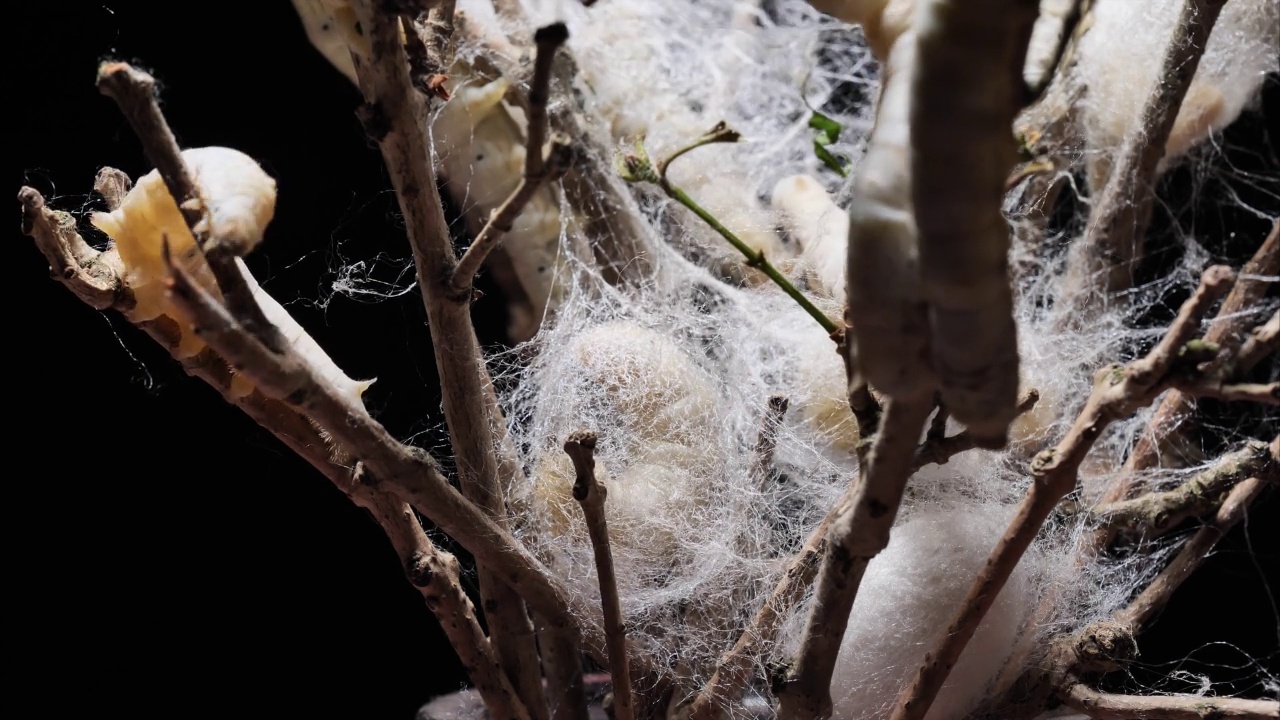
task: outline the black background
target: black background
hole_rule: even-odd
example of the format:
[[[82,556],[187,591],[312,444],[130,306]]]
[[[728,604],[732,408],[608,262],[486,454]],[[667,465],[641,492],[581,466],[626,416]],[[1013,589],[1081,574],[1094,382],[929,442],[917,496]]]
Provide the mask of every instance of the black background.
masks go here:
[[[27,708],[23,716],[69,716],[101,711],[135,716],[212,715],[409,718],[418,704],[465,681],[458,662],[376,526],[324,480],[174,363],[120,317],[94,312],[49,278],[45,261],[20,233],[17,207],[10,207],[4,304],[8,328],[5,357],[14,395],[8,415],[6,529],[6,706]],[[137,142],[111,102],[93,88],[96,62],[107,57],[136,61],[160,79],[167,114],[183,146],[226,145],[255,156],[280,183],[279,206],[264,248],[249,261],[266,288],[285,303],[351,376],[380,378],[369,396],[372,409],[397,434],[447,457],[427,328],[416,291],[375,305],[340,297],[321,308],[338,263],[387,253],[391,272],[409,253],[377,151],[369,147],[353,114],[358,95],[309,45],[288,1],[213,3],[19,3],[5,96],[9,114],[10,196],[23,184],[35,186],[58,208],[76,211],[100,207],[90,193],[95,170],[109,164],[137,177],[148,169]],[[1275,599],[1279,505],[1272,492],[1178,595],[1143,642],[1144,661],[1167,673],[1169,661],[1192,656],[1184,668],[1222,680],[1257,676],[1246,655],[1266,665],[1277,658]],[[1240,264],[1268,223],[1218,212],[1239,242],[1217,248],[1221,259]],[[496,342],[502,325],[500,302],[492,294],[475,308],[486,342]],[[1249,152],[1274,158],[1274,149],[1258,144]]]

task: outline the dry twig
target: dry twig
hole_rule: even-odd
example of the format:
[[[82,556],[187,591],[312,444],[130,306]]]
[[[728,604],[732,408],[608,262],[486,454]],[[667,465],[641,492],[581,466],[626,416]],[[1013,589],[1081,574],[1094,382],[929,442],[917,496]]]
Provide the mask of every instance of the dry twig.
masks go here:
[[[1201,516],[1216,509],[1221,503],[1223,496],[1244,480],[1262,474],[1273,462],[1265,442],[1255,440],[1248,443],[1241,449],[1224,455],[1210,468],[1194,476],[1172,490],[1145,494],[1137,498],[1101,505],[1090,512],[1107,527],[1148,538],[1159,537],[1188,518]]]
[[[1155,199],[1154,184],[1158,166],[1180,108],[1223,4],[1222,0],[1185,0],[1161,62],[1157,84],[1144,104],[1135,126],[1141,130],[1126,137],[1114,160],[1102,191],[1095,199],[1083,236],[1070,252],[1063,301],[1070,304],[1072,311],[1064,315],[1072,322],[1087,323],[1097,310],[1098,292],[1104,299],[1131,286],[1136,263],[1142,258],[1145,235]]]
[[[368,1],[355,3],[358,18],[371,44],[368,59],[352,54],[365,103],[361,111],[367,132],[379,145],[403,213],[430,328],[443,397],[443,405],[463,493],[485,510],[495,528],[501,528],[507,523],[502,488],[515,482],[515,477],[499,474],[514,472],[517,464],[499,459],[506,449],[505,426],[470,318],[468,298],[452,293],[449,282],[457,264],[437,189],[435,173],[423,128],[428,126],[423,99],[414,89],[407,58],[400,41],[400,18],[385,14]],[[525,584],[511,584],[505,576],[510,559],[477,557],[483,603],[502,665],[535,717],[541,717],[542,698],[533,629],[523,605],[525,600],[545,614],[552,625],[573,628],[561,609],[534,603]]]
[[[788,397],[781,395],[774,395],[769,398],[766,412],[762,420],[754,451],[754,460],[751,471],[759,486],[763,486],[771,477],[777,440],[777,432],[788,410],[789,402]]]
[[[1190,695],[1140,696],[1117,695],[1101,693],[1081,683],[1076,683],[1059,695],[1066,705],[1099,720],[1139,720],[1143,718],[1160,718],[1164,720],[1262,720],[1280,718],[1280,702],[1263,700],[1246,700],[1230,698],[1213,698]]]
[[[1164,336],[1148,355],[1125,366],[1111,365],[1097,372],[1089,399],[1062,441],[1054,448],[1038,454],[1031,464],[1032,483],[1013,520],[979,574],[936,648],[929,653],[910,686],[900,694],[892,718],[898,720],[923,717],[976,629],[1051,511],[1076,485],[1078,469],[1105,427],[1150,403],[1169,386],[1183,346],[1192,339],[1211,303],[1227,291],[1234,274],[1223,265],[1207,269],[1196,292],[1186,302]]]
[[[1261,278],[1280,274],[1280,222],[1276,222],[1253,257],[1241,268],[1239,280],[1228,295],[1205,334],[1205,341],[1219,346],[1223,350],[1204,372],[1208,376],[1229,380],[1233,378],[1222,371],[1231,369],[1230,375],[1238,374],[1234,360],[1236,352],[1247,339],[1251,319],[1248,313],[1265,295],[1270,284]],[[1179,392],[1170,394],[1160,403],[1126,463],[1126,471],[1139,471],[1154,467],[1167,457],[1170,449],[1176,447],[1186,440],[1189,430],[1186,416],[1195,410],[1190,395]],[[1126,483],[1119,483],[1108,495],[1109,501],[1124,498],[1131,487]]]
[[[387,534],[411,578],[416,577],[409,562],[416,557],[428,558],[448,570],[452,557],[433,547],[408,507],[384,491],[353,481],[351,468],[337,460],[328,443],[309,420],[284,403],[256,391],[246,395],[232,394],[229,367],[210,349],[194,357],[178,359],[187,373],[200,378],[325,476],[356,504],[369,510]],[[133,304],[131,295],[120,279],[123,268],[113,249],[101,253],[87,245],[79,235],[70,216],[47,209],[38,191],[23,187],[19,197],[24,213],[23,228],[56,270],[55,276],[83,301],[98,310],[114,309],[128,316]],[[516,697],[502,687],[506,677],[491,673],[492,652],[477,623],[454,572],[432,577],[426,586],[417,583],[489,706],[495,717],[527,718]],[[178,345],[177,325],[164,317],[136,324],[171,353]],[[111,191],[129,183],[122,172],[99,172],[99,188]],[[118,205],[119,195],[113,191],[103,193],[109,208]],[[110,185],[104,187],[103,178],[109,178]]]
[[[1222,501],[1211,521],[1197,531],[1183,546],[1175,557],[1147,587],[1123,610],[1117,613],[1116,620],[1135,632],[1148,622],[1158,609],[1164,605],[1172,594],[1200,564],[1220,539],[1244,517],[1249,505],[1262,491],[1267,483],[1280,483],[1280,436],[1271,441],[1266,451],[1268,455],[1254,471],[1256,475],[1238,483]]]
[[[544,150],[547,128],[547,106],[552,66],[556,50],[568,39],[567,27],[560,22],[536,30],[535,37],[537,49],[534,74],[529,92],[528,123],[524,171],[521,180],[511,194],[493,214],[454,268],[450,282],[451,290],[456,294],[469,296],[473,278],[488,255],[498,244],[539,188],[545,183],[557,181],[566,171],[570,163],[570,148],[568,138],[553,137],[550,147]]]
[[[604,504],[607,496],[607,489],[596,479],[594,455],[597,439],[593,432],[579,431],[570,435],[563,447],[570,457],[576,470],[572,494],[582,508],[593,549],[601,596],[601,604],[609,658],[609,667],[614,686],[613,720],[631,720],[634,716],[632,691],[625,628],[610,544]]]
[[[97,82],[98,89],[117,103],[142,144],[147,157],[156,168],[191,230],[233,315],[241,319],[246,328],[275,351],[285,343],[283,336],[266,318],[255,299],[236,262],[236,258],[252,250],[245,239],[219,233],[199,188],[184,162],[177,142],[159,106],[153,77],[123,62],[105,62],[99,66]]]
[[[797,657],[780,697],[779,718],[786,720],[829,717],[831,713],[830,685],[835,664],[858,588],[868,563],[888,544],[889,535],[911,468],[920,431],[933,407],[931,392],[921,397],[891,400],[887,405],[871,454],[867,471],[832,517],[810,612]]]

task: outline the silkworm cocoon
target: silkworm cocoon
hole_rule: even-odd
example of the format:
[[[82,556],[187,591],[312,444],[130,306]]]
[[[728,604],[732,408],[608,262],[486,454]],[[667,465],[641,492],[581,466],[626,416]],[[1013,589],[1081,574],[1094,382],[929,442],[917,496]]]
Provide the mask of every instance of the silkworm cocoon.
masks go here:
[[[1004,528],[1009,512],[1001,505],[963,506],[921,510],[893,529],[888,546],[869,564],[852,610],[834,672],[831,691],[834,720],[875,720],[888,717],[891,706],[964,598],[972,578],[982,566]],[[1036,606],[1031,580],[1024,562],[1015,570],[947,680],[925,720],[955,720],[966,717],[982,699],[1011,652],[1020,627],[1028,611]]]
[[[169,313],[163,280],[168,275],[162,251],[166,238],[172,255],[207,289],[216,294],[217,288],[182,214],[157,170],[140,177],[117,209],[108,213],[94,213],[90,221],[113,240],[126,271],[124,282],[134,293],[136,304],[132,316],[138,320],[150,320],[167,313],[178,321],[182,331],[178,354],[183,357],[194,355],[205,346],[176,313]],[[185,149],[182,156],[205,201],[207,231],[214,237],[229,239],[241,255],[260,242],[274,211],[277,184],[253,159],[236,150],[219,147]]]
[[[1137,132],[1141,107],[1158,81],[1160,59],[1169,41],[1182,4],[1180,0],[1159,0],[1137,3],[1126,0],[1097,0],[1091,12],[1094,20],[1080,43],[1078,63],[1081,79],[1087,88],[1084,121],[1090,152],[1090,185],[1097,189],[1108,175],[1110,155],[1132,133]],[[1280,69],[1277,39],[1280,34],[1280,5],[1273,0],[1231,0],[1221,10],[1167,142],[1162,168],[1170,165],[1202,141],[1233,122],[1258,93],[1267,75]]]
[[[800,268],[809,277],[811,288],[819,291],[831,298],[843,299],[845,295],[845,267],[848,243],[848,215],[838,207],[818,181],[808,175],[793,175],[778,181],[772,191],[771,204],[783,227],[800,246]]]
[[[585,424],[600,433],[597,471],[609,489],[605,506],[614,542],[658,557],[678,551],[682,529],[687,533],[690,520],[710,497],[712,466],[704,444],[710,435],[715,408],[714,383],[677,345],[660,334],[630,323],[612,322],[576,335],[557,374],[563,378],[563,392],[570,395],[565,434]],[[566,534],[581,523],[581,512],[572,498],[573,467],[557,444],[545,449],[534,468],[535,495],[546,509],[553,533]]]

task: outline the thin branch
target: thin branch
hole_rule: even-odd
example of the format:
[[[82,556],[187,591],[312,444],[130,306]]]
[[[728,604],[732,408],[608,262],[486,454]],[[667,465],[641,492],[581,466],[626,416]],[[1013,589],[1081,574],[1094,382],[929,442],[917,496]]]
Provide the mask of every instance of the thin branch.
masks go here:
[[[232,235],[224,235],[216,225],[198,186],[183,159],[177,141],[160,109],[154,79],[149,74],[122,62],[104,62],[98,67],[97,88],[116,102],[141,142],[146,156],[156,168],[196,239],[230,311],[251,332],[274,350],[279,350],[285,343],[283,336],[266,318],[235,260],[251,250]]]
[[[1133,696],[1104,694],[1079,682],[1059,693],[1060,698],[1068,706],[1098,720],[1135,720],[1158,717],[1164,720],[1262,720],[1280,718],[1280,702],[1269,700],[1249,700],[1230,698],[1214,698],[1191,695]]]
[[[1172,385],[1186,395],[1197,397],[1208,397],[1223,401],[1244,401],[1270,405],[1280,405],[1280,382],[1223,384],[1211,381],[1179,380]]]
[[[1229,289],[1234,275],[1226,266],[1214,266],[1205,271],[1197,291],[1185,302],[1163,338],[1147,355],[1125,366],[1111,365],[1096,373],[1092,392],[1068,433],[1056,447],[1038,454],[1029,467],[1033,480],[1012,521],[972,585],[966,597],[934,650],[928,654],[912,683],[899,695],[892,720],[924,717],[954,665],[1021,558],[1058,502],[1076,487],[1078,469],[1102,432],[1113,422],[1152,402],[1167,386],[1183,346],[1192,339],[1211,304]]]
[[[1235,357],[1236,352],[1247,339],[1251,321],[1249,310],[1258,306],[1271,284],[1263,278],[1280,274],[1280,222],[1277,222],[1251,259],[1241,268],[1239,280],[1228,295],[1205,334],[1205,340],[1221,347],[1223,351],[1204,373],[1210,376],[1222,376],[1220,370]],[[1160,403],[1126,463],[1125,471],[1141,471],[1158,465],[1169,449],[1184,442],[1190,428],[1186,417],[1196,409],[1191,397],[1179,392],[1170,394]],[[1121,499],[1129,492],[1129,484],[1121,482],[1108,495],[1108,500]]]
[[[845,504],[837,511],[831,522],[810,612],[796,660],[780,698],[779,719],[790,720],[829,717],[832,711],[830,688],[835,663],[862,577],[869,562],[888,544],[890,531],[910,472],[919,435],[933,406],[931,392],[921,397],[891,400],[888,404],[871,455],[868,469]]]
[[[384,494],[369,492],[370,499],[364,504],[387,531],[410,581],[421,593],[428,607],[435,615],[472,681],[484,700],[490,717],[529,720],[530,716],[503,669],[491,644],[480,626],[471,602],[461,585],[459,562],[454,556],[437,548],[426,535],[408,505]],[[367,483],[356,481],[358,488]]]
[[[310,421],[282,402],[256,391],[246,395],[232,393],[229,366],[208,349],[194,357],[177,358],[187,373],[201,379],[321,473],[354,502],[372,512],[405,562],[417,552],[435,551],[410,510],[385,492],[353,481],[352,470],[344,461],[345,451],[333,448]],[[24,212],[24,230],[51,261],[70,258],[69,271],[56,277],[83,300],[87,290],[103,301],[113,297],[116,302],[98,305],[85,301],[98,310],[115,309],[127,315],[132,306],[131,295],[119,279],[123,268],[113,251],[99,253],[83,242],[68,214],[47,210],[40,194],[27,187],[20,194]],[[488,641],[474,624],[474,615],[464,595],[448,597],[456,588],[456,576],[443,601],[432,607],[478,687],[490,687],[504,678],[487,678]],[[159,344],[172,351],[178,345],[177,324],[164,317],[137,324]],[[498,704],[489,706],[495,717],[527,718],[516,701],[510,704],[512,712],[504,712],[503,691],[496,694],[486,693],[486,703],[493,697]],[[99,173],[98,190],[103,191],[102,179],[109,176],[113,187],[118,187],[123,173]],[[456,629],[465,635],[456,639],[451,636]],[[111,195],[104,194],[109,206],[114,202]]]
[[[944,436],[946,418],[945,407],[940,407],[925,440],[917,450],[912,473],[930,464],[944,465],[955,455],[980,447],[978,440],[967,428],[952,436]],[[1039,392],[1031,388],[1018,403],[1016,417],[1030,411],[1039,400]],[[941,417],[941,428],[938,427],[938,417]]]
[[[583,152],[575,153],[574,162],[562,181],[567,203],[591,244],[609,282],[643,283],[652,271],[650,231],[644,222],[634,199],[612,172],[609,158],[593,152],[592,148],[611,147],[614,143],[611,137],[596,137],[596,129],[607,125],[584,100],[590,94],[580,92],[576,62],[568,49],[561,49],[553,66],[553,85],[566,100],[550,109],[551,124],[557,131],[574,140]],[[486,51],[477,57],[475,67],[490,78],[503,76],[512,82],[516,102],[527,108],[529,98],[517,90],[528,73],[519,61],[521,53],[508,39],[484,33],[485,23],[469,22],[460,17],[456,27],[469,43]],[[528,27],[532,24],[518,3],[506,3],[514,27]]]
[[[413,505],[482,562],[498,569],[506,583],[520,587],[526,599],[560,625],[573,626],[567,592],[530,553],[483,511],[454,490],[431,457],[424,452],[399,443],[353,399],[321,382],[289,347],[282,353],[274,353],[246,331],[220,304],[169,258],[171,293],[175,308],[184,313],[211,348],[249,379],[263,395],[281,401],[314,422],[369,468],[370,474]]]
[[[1202,516],[1216,510],[1220,506],[1223,496],[1244,480],[1262,474],[1273,461],[1264,442],[1255,440],[1248,443],[1242,448],[1223,456],[1210,468],[1194,476],[1172,490],[1149,493],[1137,498],[1102,505],[1090,511],[1091,515],[1099,519],[1106,527],[1147,538],[1159,537],[1189,518]]]
[[[788,397],[781,395],[772,395],[768,401],[767,408],[761,424],[753,454],[752,475],[756,479],[759,486],[763,486],[771,477],[777,441],[777,433],[789,407]]]
[[[567,41],[568,31],[564,23],[555,23],[538,29],[535,33],[536,51],[535,67],[529,94],[528,121],[524,173],[518,185],[492,216],[454,268],[450,282],[452,292],[469,295],[472,281],[487,256],[498,244],[542,184],[556,181],[566,172],[570,164],[571,149],[567,138],[553,138],[550,148],[544,150],[547,128],[547,107],[552,66],[556,50]]]
[[[1236,356],[1232,374],[1245,374],[1264,359],[1280,350],[1280,311],[1276,311],[1266,323],[1254,329],[1242,344]]]
[[[1211,521],[1197,531],[1183,546],[1176,556],[1130,604],[1116,615],[1116,620],[1130,628],[1135,632],[1147,623],[1200,564],[1220,539],[1244,518],[1249,505],[1263,490],[1267,484],[1280,482],[1280,435],[1268,447],[1269,458],[1259,469],[1258,475],[1245,480],[1234,487],[1223,501]]]
[[[720,659],[710,680],[692,702],[689,709],[689,720],[715,720],[718,711],[726,705],[751,682],[753,666],[774,641],[788,612],[803,598],[817,575],[827,544],[828,529],[835,513],[834,509],[810,535],[805,544],[786,570],[770,595],[730,651]]]
[[[1158,166],[1178,113],[1224,2],[1220,0],[1185,0],[1156,75],[1158,79],[1134,126],[1141,129],[1126,137],[1112,163],[1110,173],[1101,192],[1092,202],[1092,210],[1082,237],[1069,254],[1066,289],[1063,298],[1073,310],[1065,315],[1074,323],[1086,323],[1097,311],[1096,292],[1109,299],[1112,294],[1131,287],[1136,264],[1143,256],[1144,241],[1155,198],[1154,187]]]
[[[424,129],[430,125],[423,97],[415,90],[401,38],[401,18],[383,13],[376,2],[364,0],[352,4],[371,44],[368,58],[352,55],[364,103],[361,114],[370,137],[378,143],[405,220],[427,316],[442,391],[444,411],[463,495],[480,507],[488,525],[508,539],[504,490],[516,484],[519,464],[504,457],[510,448],[505,423],[470,318],[468,297],[451,293],[449,281],[457,264],[440,200],[435,171]],[[536,601],[531,592],[544,593],[549,580],[531,555],[521,547],[522,562],[500,555],[476,556],[483,605],[501,662],[532,714],[540,718],[541,691],[531,625],[522,598],[575,639],[579,628],[567,614],[566,597],[561,593],[553,603],[545,596]],[[524,582],[511,582],[510,568],[514,563],[537,569],[542,578],[532,586]],[[393,480],[378,470],[378,479]]]
[[[133,295],[119,280],[124,270],[123,265],[114,250],[101,252],[90,246],[77,232],[75,218],[68,213],[48,209],[42,195],[35,189],[23,186],[17,196],[23,211],[22,232],[31,237],[50,265],[50,275],[57,279],[83,302],[97,310],[116,309],[128,315],[134,304]]]
[[[632,691],[625,629],[610,543],[604,506],[608,491],[596,478],[594,456],[597,439],[593,432],[579,431],[570,435],[563,447],[571,459],[575,469],[575,480],[572,493],[582,508],[593,549],[601,596],[601,604],[609,656],[609,667],[614,686],[613,720],[632,720],[634,716]]]
[[[652,164],[641,142],[637,142],[631,151],[618,155],[618,173],[629,182],[655,184],[669,197],[683,205],[724,238],[746,258],[746,265],[761,271],[818,322],[839,343],[844,331],[843,326],[828,317],[767,259],[762,250],[751,247],[695,201],[682,189],[666,179],[665,171],[671,161],[695,148],[714,143],[737,142],[741,136],[721,122],[715,128],[674,152],[667,158]]]

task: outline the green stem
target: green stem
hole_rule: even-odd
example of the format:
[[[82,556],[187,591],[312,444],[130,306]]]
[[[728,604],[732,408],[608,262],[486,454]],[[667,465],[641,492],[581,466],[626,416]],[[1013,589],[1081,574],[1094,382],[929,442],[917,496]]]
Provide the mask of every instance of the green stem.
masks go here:
[[[681,189],[668,181],[661,179],[658,184],[668,196],[684,205],[715,230],[747,258],[747,266],[760,270],[793,299],[831,335],[844,328],[828,317],[818,308],[787,278],[768,261],[763,252],[748,245],[725,226]]]

